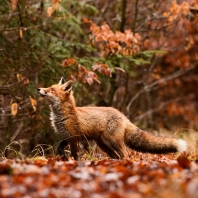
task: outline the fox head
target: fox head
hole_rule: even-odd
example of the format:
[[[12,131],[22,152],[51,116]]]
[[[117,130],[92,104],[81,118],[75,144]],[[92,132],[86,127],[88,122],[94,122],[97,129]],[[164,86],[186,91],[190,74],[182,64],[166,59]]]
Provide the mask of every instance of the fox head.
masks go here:
[[[45,88],[38,88],[38,92],[39,92],[41,96],[48,100],[53,104],[58,103],[65,101],[69,98],[72,91],[72,87],[74,82],[70,80],[66,82],[65,83],[63,77],[62,77],[58,84],[52,85],[51,87]]]

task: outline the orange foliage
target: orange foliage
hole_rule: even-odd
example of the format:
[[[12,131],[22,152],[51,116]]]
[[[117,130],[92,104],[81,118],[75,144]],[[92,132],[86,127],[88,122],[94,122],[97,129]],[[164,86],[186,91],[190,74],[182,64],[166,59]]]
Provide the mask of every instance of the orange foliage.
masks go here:
[[[180,5],[178,5],[176,1],[173,1],[171,6],[169,12],[165,12],[164,11],[163,16],[167,18],[167,20],[169,23],[173,22],[173,20],[177,19],[179,17],[186,17],[184,16],[188,15],[190,8],[189,4],[185,2],[184,2]]]
[[[77,162],[72,160],[65,162],[52,157],[48,159],[44,158],[32,160],[4,160],[0,161],[0,197],[38,197],[49,198],[78,197],[86,198],[85,197],[111,198],[132,197],[136,198],[149,197],[163,197],[168,197],[166,196],[183,198],[190,197],[195,198],[197,194],[197,189],[198,185],[197,180],[197,172],[198,166],[196,162],[194,161],[197,156],[189,156],[194,160],[190,161],[187,155],[180,155],[176,160],[172,154],[166,155],[158,155],[144,154],[133,152],[131,155],[131,159],[125,160],[113,160],[105,159],[93,161],[81,161]]]
[[[87,19],[83,19],[83,22],[86,23],[90,24],[90,28],[92,35],[90,38],[90,41],[91,45],[99,49],[102,53],[101,52],[102,57],[106,57],[107,56],[116,54],[127,55],[132,55],[138,53],[140,50],[140,43],[141,37],[138,33],[134,34],[132,33],[130,29],[125,30],[125,32],[123,33],[119,31],[113,32],[107,24],[105,22],[102,26],[98,26],[91,21]]]
[[[109,24],[97,21],[101,26],[97,25],[94,20],[83,19],[83,22],[90,25],[91,34],[90,39],[90,44],[101,52],[100,55],[103,57],[119,54],[124,55],[132,55],[145,50],[154,50],[159,49],[169,52],[161,57],[156,56],[151,65],[145,66],[145,71],[150,71],[142,73],[142,69],[139,68],[135,70],[137,76],[133,79],[129,79],[127,83],[133,86],[133,90],[136,89],[143,93],[144,85],[141,88],[135,85],[138,82],[144,82],[145,87],[153,83],[157,86],[150,89],[149,98],[150,102],[146,101],[143,94],[138,95],[138,93],[130,94],[131,87],[124,97],[123,108],[130,102],[134,100],[129,98],[138,96],[136,102],[138,103],[136,109],[131,105],[133,115],[128,108],[129,115],[133,119],[134,114],[138,115],[138,111],[143,113],[151,108],[157,109],[159,104],[167,103],[159,113],[153,113],[153,124],[157,127],[163,127],[158,125],[163,117],[165,111],[170,119],[167,118],[171,124],[176,126],[176,119],[180,126],[188,126],[198,128],[198,123],[194,120],[198,120],[197,112],[198,108],[196,102],[198,95],[193,90],[193,86],[198,86],[198,81],[194,79],[191,73],[186,71],[198,62],[198,54],[197,50],[198,40],[197,36],[198,32],[197,26],[198,20],[198,6],[197,1],[161,1],[152,2],[138,1],[138,11],[136,13],[130,8],[134,6],[132,2],[127,2],[125,28],[125,32],[115,31],[109,27],[115,27],[115,23],[108,21]],[[98,63],[91,68],[105,75],[108,70],[103,71],[103,66],[98,69]],[[170,76],[181,72],[185,72],[181,75],[170,78]],[[132,30],[138,33],[134,34],[131,29],[133,23],[136,27]],[[145,7],[153,7],[152,9],[145,12]],[[151,103],[147,108],[143,108],[147,102]],[[132,18],[136,15],[137,14],[137,19]],[[189,123],[189,118],[192,122]],[[198,73],[192,69],[196,74]],[[192,99],[192,92],[194,92]],[[193,103],[193,109],[191,106]]]
[[[75,59],[71,58],[67,58],[65,59],[64,59],[61,65],[64,67],[71,66],[72,65],[76,65],[77,63],[77,61]]]
[[[100,63],[98,63],[92,66],[93,71],[97,71],[96,70],[100,73],[106,75],[110,77],[112,77],[112,71],[106,64]]]
[[[80,65],[78,65],[78,72],[76,74],[77,78],[81,79],[82,82],[87,83],[90,85],[95,81],[99,83],[101,82],[98,80],[98,76],[92,71],[88,71],[84,66]]]
[[[61,65],[62,67],[75,66],[76,69],[73,76],[72,73],[68,78],[73,80],[80,79],[83,83],[87,83],[90,85],[94,82],[96,82],[100,84],[100,82],[96,73],[94,72],[97,71],[101,74],[106,75],[110,77],[112,77],[112,70],[107,65],[102,63],[98,63],[92,66],[92,70],[90,71],[83,65],[79,64],[76,59],[72,58],[68,58],[64,59]]]

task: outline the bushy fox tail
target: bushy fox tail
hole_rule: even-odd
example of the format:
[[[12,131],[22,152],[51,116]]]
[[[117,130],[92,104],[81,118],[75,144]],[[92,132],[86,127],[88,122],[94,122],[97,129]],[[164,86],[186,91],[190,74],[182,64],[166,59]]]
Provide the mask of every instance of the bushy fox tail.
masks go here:
[[[160,137],[154,136],[146,132],[141,130],[138,128],[136,128],[136,129],[129,132],[130,131],[126,131],[125,136],[125,141],[126,145],[130,147],[131,149],[142,152],[146,152],[158,154],[162,154],[174,152],[182,152],[187,150],[187,144],[184,140],[171,138],[165,137]]]

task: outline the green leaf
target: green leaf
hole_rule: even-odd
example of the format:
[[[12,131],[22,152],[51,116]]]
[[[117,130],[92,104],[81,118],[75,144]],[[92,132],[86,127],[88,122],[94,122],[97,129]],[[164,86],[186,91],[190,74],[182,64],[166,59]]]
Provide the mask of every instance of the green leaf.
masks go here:
[[[150,58],[154,56],[152,55],[159,54],[165,54],[168,52],[161,50],[150,50],[146,51],[139,53],[145,55],[145,56]]]
[[[91,5],[86,3],[83,8],[83,12],[89,15],[97,14],[99,11],[95,6]]]
[[[146,64],[150,64],[150,61],[141,59],[129,59],[132,61],[137,65]]]

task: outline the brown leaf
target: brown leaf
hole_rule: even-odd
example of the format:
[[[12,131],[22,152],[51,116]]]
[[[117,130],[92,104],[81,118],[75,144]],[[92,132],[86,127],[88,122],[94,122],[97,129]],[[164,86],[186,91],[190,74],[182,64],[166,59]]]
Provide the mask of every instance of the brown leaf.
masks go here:
[[[79,71],[80,71],[86,74],[88,73],[88,70],[84,67],[86,66],[80,65],[78,65],[78,67]]]
[[[126,72],[123,68],[117,67],[115,67],[115,70],[122,71],[120,72],[126,73]]]
[[[75,82],[76,82],[76,78],[72,75],[70,75],[69,79]]]
[[[25,77],[23,81],[23,85],[25,86],[29,84],[29,79]]]
[[[10,165],[8,164],[0,164],[0,175],[3,174],[11,174],[12,173],[12,169]]]
[[[191,161],[185,156],[187,155],[181,154],[177,159],[179,165],[184,168],[186,169],[190,169],[191,165]]]
[[[23,78],[23,76],[21,74],[17,73],[17,79],[19,83]]]

